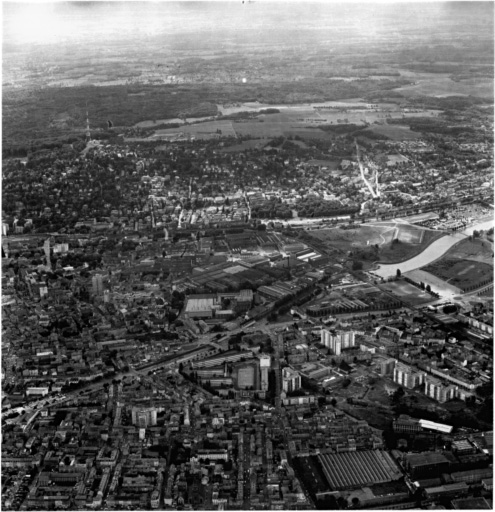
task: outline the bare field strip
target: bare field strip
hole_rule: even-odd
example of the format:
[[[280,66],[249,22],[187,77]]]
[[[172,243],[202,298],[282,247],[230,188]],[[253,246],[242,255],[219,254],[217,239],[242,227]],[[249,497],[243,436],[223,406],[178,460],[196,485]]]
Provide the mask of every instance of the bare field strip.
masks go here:
[[[406,281],[398,280],[399,281],[394,281],[383,284],[383,288],[392,293],[398,297],[414,305],[422,304],[428,302],[432,302],[432,297],[430,294],[411,284]]]
[[[460,95],[469,96],[469,95],[493,98],[494,80],[489,78],[482,78],[454,81],[448,77],[438,76],[432,76],[434,77],[422,78],[414,85],[409,85],[395,89],[394,90],[406,96],[426,95],[431,96],[443,97]]]

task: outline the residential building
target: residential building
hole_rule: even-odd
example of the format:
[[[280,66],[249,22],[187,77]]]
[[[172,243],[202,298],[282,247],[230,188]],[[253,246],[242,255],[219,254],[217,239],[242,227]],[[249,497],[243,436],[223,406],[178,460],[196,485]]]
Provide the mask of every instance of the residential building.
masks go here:
[[[294,391],[300,389],[301,385],[301,378],[298,372],[288,367],[282,368],[282,388],[286,393]]]
[[[142,428],[146,428],[157,424],[157,412],[156,408],[152,407],[145,408],[137,407],[132,407],[132,423]]]
[[[423,383],[425,378],[425,372],[418,372],[414,370],[410,367],[406,365],[402,364],[398,364],[394,369],[393,374],[393,380],[398,384],[409,389],[411,389]]]

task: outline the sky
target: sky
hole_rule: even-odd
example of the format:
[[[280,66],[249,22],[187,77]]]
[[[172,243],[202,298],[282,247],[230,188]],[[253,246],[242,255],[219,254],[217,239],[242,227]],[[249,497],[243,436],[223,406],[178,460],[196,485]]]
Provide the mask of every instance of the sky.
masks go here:
[[[168,1],[124,2],[120,1],[106,2],[2,2],[4,44],[38,45],[86,41],[88,45],[103,40],[113,39],[137,38],[141,35],[175,35],[185,32],[197,31],[199,38],[202,31],[231,33],[253,31],[257,32],[310,29],[319,30],[348,27],[350,36],[358,34],[364,37],[394,29],[400,24],[418,26],[424,23],[431,26],[446,13],[458,10],[460,22],[467,22],[466,14],[484,11],[487,18],[493,20],[493,2],[364,2],[310,1],[272,0],[255,0],[252,4],[247,0],[201,1],[186,0],[181,2]]]

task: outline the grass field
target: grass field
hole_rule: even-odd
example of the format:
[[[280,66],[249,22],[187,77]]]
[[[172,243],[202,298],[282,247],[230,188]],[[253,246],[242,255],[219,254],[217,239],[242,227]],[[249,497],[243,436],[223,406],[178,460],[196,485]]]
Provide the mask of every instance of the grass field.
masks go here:
[[[401,281],[394,281],[383,284],[384,289],[391,292],[398,297],[405,300],[409,303],[416,305],[422,304],[433,300],[432,296],[428,293],[405,281],[399,280]]]
[[[355,229],[343,229],[335,228],[311,231],[311,235],[331,246],[344,251],[349,251],[358,248],[363,248],[379,245],[379,260],[385,262],[401,261],[420,253],[430,242],[443,235],[436,232],[405,224],[389,222],[371,225],[363,225]],[[399,243],[391,244],[393,239],[399,239]]]
[[[242,151],[250,149],[260,149],[267,145],[272,140],[262,139],[253,139],[251,140],[246,140],[239,144],[237,144],[223,148],[221,151],[226,153]]]
[[[482,285],[491,278],[493,281],[493,266],[486,263],[470,260],[455,259],[450,257],[445,257],[440,260],[420,269],[427,272],[451,285],[465,290],[474,289]]]
[[[370,130],[394,140],[408,140],[417,138],[421,135],[411,131],[407,126],[397,125],[374,125],[374,121],[385,122],[387,117],[397,118],[402,117],[402,111],[393,105],[384,105],[397,109],[386,112],[380,109],[370,111],[363,102],[362,108],[356,109],[350,108],[345,110],[345,103],[342,110],[315,110],[311,104],[295,105],[291,106],[248,104],[242,104],[237,107],[224,108],[219,105],[219,110],[225,114],[232,114],[237,112],[246,111],[256,114],[262,108],[276,108],[281,112],[273,114],[261,114],[254,119],[240,120],[214,120],[193,124],[184,125],[179,128],[160,129],[156,130],[156,137],[173,135],[179,131],[200,138],[206,139],[217,136],[216,129],[222,130],[221,136],[229,135],[256,136],[267,138],[286,136],[298,136],[302,138],[311,138],[323,140],[330,140],[336,135],[319,129],[319,125],[326,125],[353,124],[359,126],[370,124]],[[169,119],[149,120],[139,122],[135,126],[149,128],[162,123],[176,123],[183,124],[183,120],[176,118]],[[419,115],[423,117],[436,116],[439,112],[432,110],[417,113],[405,114],[411,116]],[[203,117],[196,120],[212,119],[210,117]]]
[[[450,283],[435,275],[422,269],[416,269],[406,272],[402,271],[402,275],[409,278],[415,282],[428,284],[435,293],[438,293],[443,296],[448,294],[457,295],[462,293],[462,290],[457,285]]]
[[[421,134],[417,132],[412,131],[408,126],[402,125],[386,125],[373,125],[369,127],[370,130],[377,134],[385,136],[392,140],[414,140],[420,138]]]
[[[388,409],[375,407],[357,407],[353,405],[347,404],[341,407],[345,412],[358,419],[367,421],[370,426],[383,430],[390,429],[393,420],[395,416],[394,412],[392,408]]]
[[[491,243],[485,240],[477,239],[471,240],[467,239],[462,241],[447,252],[446,257],[449,258],[454,258],[464,260],[468,260],[486,263],[493,266],[493,247]]]
[[[206,139],[218,136],[217,130],[221,130],[221,136],[236,136],[236,133],[233,128],[231,121],[221,120],[217,121],[209,121],[202,123],[182,126],[179,128],[160,129],[156,131],[155,138],[159,138],[161,136],[169,136],[180,133],[189,134],[197,138]]]
[[[332,139],[332,135],[321,130],[316,127],[309,127],[302,123],[281,120],[279,121],[273,121],[270,116],[270,121],[260,122],[260,120],[251,120],[244,122],[233,122],[233,128],[237,134],[245,136],[254,135],[269,138],[284,136],[293,136],[297,135],[303,138],[312,138],[326,140]]]
[[[394,225],[363,225],[358,228],[342,230],[343,229],[335,228],[311,231],[311,235],[316,237],[329,245],[345,251],[358,247],[364,247],[377,244],[380,245],[390,243],[395,235],[396,229]]]
[[[403,242],[413,244],[419,244],[422,242],[424,235],[426,231],[415,226],[409,225],[400,225],[396,233],[395,238]]]
[[[404,86],[394,90],[406,96],[434,96],[438,97],[457,96],[476,96],[480,97],[493,98],[493,93],[494,83],[493,79],[486,78],[466,79],[467,80],[454,81],[447,76],[432,74],[430,77],[420,78],[416,84]]]

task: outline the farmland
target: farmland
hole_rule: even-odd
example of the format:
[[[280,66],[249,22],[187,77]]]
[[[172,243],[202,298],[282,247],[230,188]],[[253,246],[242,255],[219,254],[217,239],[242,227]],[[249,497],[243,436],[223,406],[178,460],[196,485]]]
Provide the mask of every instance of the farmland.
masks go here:
[[[333,139],[332,130],[322,131],[319,127],[354,125],[359,129],[371,124],[370,131],[394,140],[406,140],[419,138],[420,134],[412,131],[406,126],[398,125],[389,126],[385,124],[373,125],[373,123],[386,123],[387,118],[396,119],[414,117],[437,117],[440,111],[434,110],[421,110],[417,112],[405,113],[394,104],[379,104],[378,108],[368,109],[363,99],[358,98],[353,102],[328,102],[319,104],[275,105],[252,102],[243,103],[225,107],[217,105],[218,110],[222,115],[231,117],[233,131],[239,136],[275,137],[284,136],[294,136],[324,140]],[[138,127],[151,128],[156,124],[165,123],[176,123],[183,124],[184,120],[177,118],[141,121],[134,126]],[[194,128],[195,124],[188,124],[182,131],[201,138],[208,138],[201,128]],[[210,117],[196,119],[202,127],[209,120],[214,123],[228,122],[223,119],[214,120]],[[158,129],[155,136],[162,136],[167,133],[174,133],[175,128],[168,131]],[[260,113],[267,109],[277,109],[279,113],[266,114]],[[247,114],[251,115],[246,119],[236,119],[235,115]],[[316,107],[333,107],[330,109],[320,110]]]
[[[199,139],[203,139],[218,138],[219,135],[226,136],[231,136],[235,137],[236,133],[232,125],[232,121],[215,120],[217,121],[208,121],[197,124],[186,125],[179,128],[169,128],[156,130],[155,134],[151,137],[155,139],[166,138],[177,136],[181,134],[192,136]]]
[[[441,279],[454,286],[466,291],[472,290],[485,284],[490,280],[493,280],[493,265],[470,260],[455,259],[447,256],[421,269]]]
[[[426,96],[443,97],[452,96],[467,96],[472,95],[487,98],[493,98],[493,91],[494,83],[492,78],[483,78],[469,79],[454,81],[450,77],[439,74],[433,74],[421,78],[414,84],[400,87],[394,90],[399,92],[406,97],[423,95]]]
[[[493,248],[492,243],[481,239],[465,239],[448,251],[445,257],[450,258],[475,261],[488,264],[493,265]]]
[[[402,140],[413,140],[417,139],[421,137],[421,133],[413,131],[407,126],[403,125],[395,125],[381,124],[379,125],[374,125],[369,129],[373,132],[379,135],[382,135],[390,139],[395,141]]]
[[[220,151],[227,153],[232,152],[236,152],[254,149],[260,149],[262,148],[271,142],[271,140],[261,139],[252,139],[246,140],[241,142],[241,143],[226,147]]]

